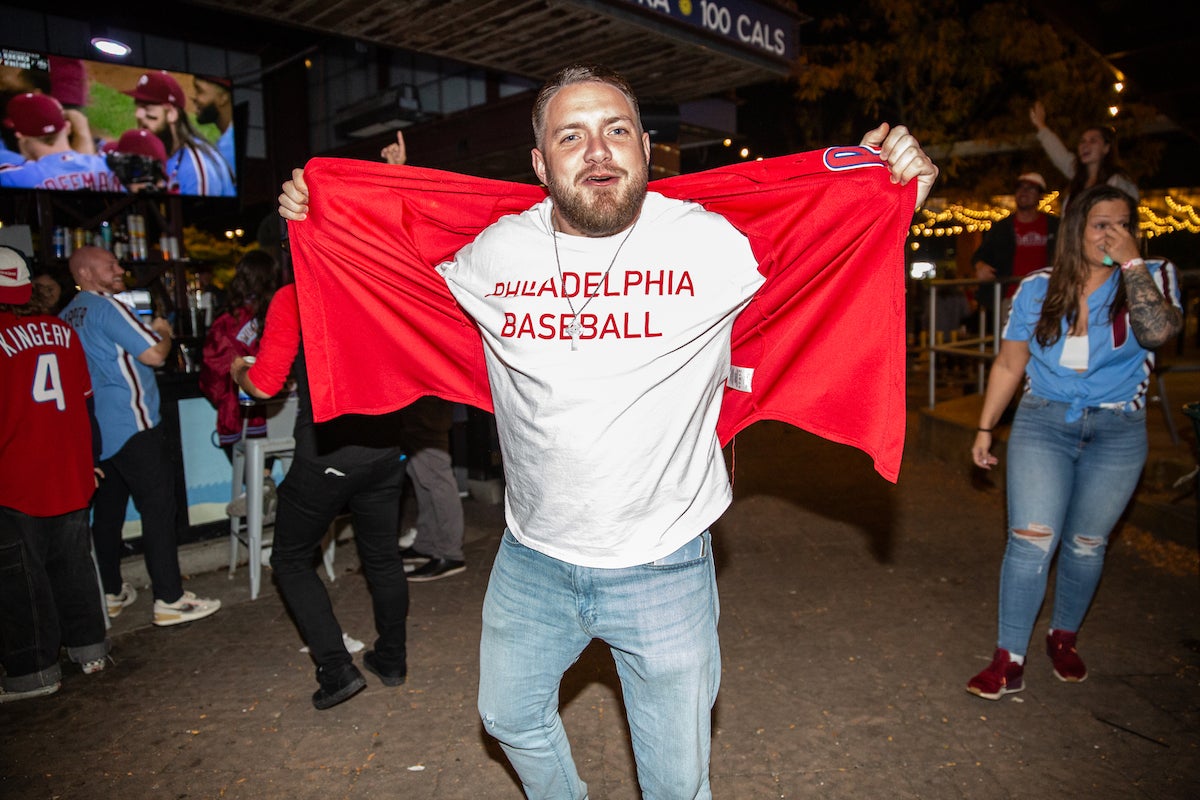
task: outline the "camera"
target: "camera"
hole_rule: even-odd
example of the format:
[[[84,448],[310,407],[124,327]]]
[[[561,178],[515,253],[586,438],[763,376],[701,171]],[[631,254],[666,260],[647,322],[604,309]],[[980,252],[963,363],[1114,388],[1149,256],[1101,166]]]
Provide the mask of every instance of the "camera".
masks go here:
[[[126,188],[131,192],[150,191],[164,191],[166,187],[166,176],[161,162],[156,158],[136,153],[110,152],[105,157],[108,166]]]

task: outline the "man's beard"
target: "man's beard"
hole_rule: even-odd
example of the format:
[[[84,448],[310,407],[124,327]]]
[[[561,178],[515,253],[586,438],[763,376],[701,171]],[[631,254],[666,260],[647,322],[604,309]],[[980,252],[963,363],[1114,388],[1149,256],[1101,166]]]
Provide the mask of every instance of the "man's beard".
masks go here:
[[[163,122],[161,129],[150,128],[149,130],[158,137],[163,144],[165,151],[169,154],[174,154],[175,148],[174,138],[171,133],[169,125]]]
[[[547,168],[547,189],[557,212],[568,225],[590,237],[600,237],[615,234],[632,224],[640,212],[647,190],[648,167],[642,163],[636,174],[630,174],[622,170],[618,171],[620,185],[609,190],[586,190],[567,180],[560,180],[558,176]]]
[[[219,119],[219,115],[218,110],[215,104],[209,104],[209,105],[198,107],[195,114],[195,121],[199,124],[216,124]]]

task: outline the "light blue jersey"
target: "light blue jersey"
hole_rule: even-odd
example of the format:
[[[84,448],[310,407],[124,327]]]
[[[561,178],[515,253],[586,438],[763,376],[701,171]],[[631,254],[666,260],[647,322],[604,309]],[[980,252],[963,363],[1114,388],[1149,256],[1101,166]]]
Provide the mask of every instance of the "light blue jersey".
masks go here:
[[[168,184],[171,192],[183,195],[206,196],[237,196],[233,174],[230,167],[213,147],[203,148],[188,144],[181,147],[167,159]]]
[[[24,164],[26,160],[22,155],[7,148],[2,139],[0,139],[0,167],[20,166]]]
[[[1110,321],[1110,308],[1122,277],[1120,269],[1114,269],[1111,278],[1088,297],[1088,367],[1081,372],[1060,363],[1067,338],[1068,323],[1063,319],[1060,338],[1049,347],[1041,348],[1034,335],[1047,292],[1051,269],[1033,272],[1022,281],[1013,299],[1012,311],[1003,333],[1003,339],[1028,342],[1031,357],[1026,369],[1028,391],[1041,398],[1070,404],[1065,422],[1078,421],[1084,408],[1115,407],[1133,410],[1144,406],[1146,392],[1154,366],[1154,352],[1143,348],[1133,335],[1127,311]],[[1172,263],[1159,260],[1147,260],[1146,266],[1163,295],[1177,308],[1181,308],[1180,291],[1176,269]]]
[[[160,420],[160,400],[154,370],[136,358],[159,341],[159,336],[141,323],[129,308],[109,294],[80,291],[59,315],[78,332],[86,355],[95,397],[95,411],[102,437],[102,459],[108,459],[117,453],[134,434],[154,427]]]
[[[226,161],[232,174],[236,177],[237,170],[235,148],[235,136],[232,122],[220,136],[217,141],[216,146],[220,154]]]
[[[80,154],[74,151],[65,151],[47,155],[35,161],[28,161],[19,167],[0,171],[0,187],[63,190],[87,190],[107,192],[123,192],[124,188],[101,156]]]

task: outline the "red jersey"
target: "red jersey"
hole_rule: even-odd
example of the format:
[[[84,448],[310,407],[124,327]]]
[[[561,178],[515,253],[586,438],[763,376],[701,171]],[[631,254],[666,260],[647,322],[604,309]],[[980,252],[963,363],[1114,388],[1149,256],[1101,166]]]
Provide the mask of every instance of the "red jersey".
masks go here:
[[[91,427],[85,401],[93,393],[83,348],[74,329],[56,317],[39,315],[19,317],[8,311],[0,312],[0,386],[4,386],[3,403],[0,407],[0,505],[36,517],[56,516],[87,507],[94,490]]]
[[[726,389],[717,433],[723,444],[752,421],[773,418],[868,452],[881,476],[896,481],[903,450],[905,421],[904,242],[915,204],[916,182],[895,186],[878,154],[864,147],[837,147],[655,181],[648,188],[671,198],[694,201],[723,216],[748,238],[766,282],[738,318],[733,331],[732,364],[740,375],[754,374],[749,392],[732,384]],[[304,169],[311,196],[308,220],[289,224],[314,414],[319,422],[346,413],[382,414],[430,394],[492,410],[481,338],[434,267],[450,259],[488,225],[505,214],[522,212],[546,197],[543,188],[425,169],[336,159],[314,159]]]
[[[1015,240],[1015,249],[1012,275],[1022,277],[1035,271],[1043,269],[1051,263],[1050,258],[1052,254],[1048,252],[1049,232],[1048,219],[1045,214],[1039,214],[1032,222],[1022,222],[1014,216],[1013,221]],[[1007,294],[1012,297],[1018,284],[1013,284],[1008,287]]]

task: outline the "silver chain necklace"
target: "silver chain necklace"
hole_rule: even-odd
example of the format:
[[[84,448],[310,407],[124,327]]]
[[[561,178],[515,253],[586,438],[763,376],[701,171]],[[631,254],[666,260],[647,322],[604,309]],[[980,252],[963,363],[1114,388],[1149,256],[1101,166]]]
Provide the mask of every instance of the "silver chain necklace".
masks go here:
[[[585,294],[585,300],[582,306],[576,311],[572,301],[565,291],[565,279],[561,264],[557,242],[558,231],[552,228],[552,233],[556,265],[564,297],[567,301],[572,314],[572,320],[566,328],[566,332],[571,338],[571,350],[576,351],[578,347],[578,340],[583,331],[579,321],[580,316],[588,306],[599,294],[624,245],[631,235],[637,223],[636,217],[624,238],[620,242],[608,266],[604,272],[595,293],[589,295]]]

